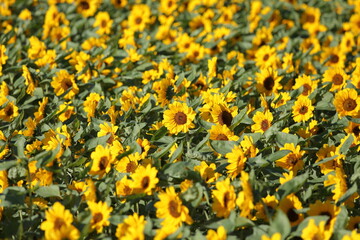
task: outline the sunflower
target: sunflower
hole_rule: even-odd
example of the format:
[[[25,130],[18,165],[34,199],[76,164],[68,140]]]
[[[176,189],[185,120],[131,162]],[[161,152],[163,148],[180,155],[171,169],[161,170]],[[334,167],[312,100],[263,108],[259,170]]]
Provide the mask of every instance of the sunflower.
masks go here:
[[[340,118],[344,116],[351,116],[355,117],[358,116],[360,107],[360,98],[359,98],[356,90],[347,88],[342,90],[341,90],[335,94],[334,103],[336,110]]]
[[[280,84],[282,77],[278,76],[278,72],[274,69],[272,67],[268,67],[260,70],[260,73],[256,73],[256,83],[257,81],[256,87],[258,91],[260,94],[264,93],[268,96],[272,94],[273,93],[275,93],[283,87]]]
[[[113,23],[113,19],[112,21],[108,12],[98,12],[95,18],[95,21],[93,25],[94,28],[98,27],[98,29],[96,32],[97,34],[101,36],[104,34],[110,34],[112,25]]]
[[[250,136],[244,136],[243,140],[240,143],[241,146],[244,152],[244,153],[247,158],[251,158],[255,157],[258,153],[259,151],[255,145],[252,137]]]
[[[202,179],[204,179],[206,183],[210,183],[215,181],[222,175],[219,173],[215,172],[216,168],[216,165],[213,163],[212,162],[209,166],[205,161],[201,161],[200,165],[194,167],[194,170],[198,172],[199,172],[200,175]]]
[[[224,156],[227,158],[229,165],[226,166],[227,172],[232,179],[239,175],[243,170],[244,169],[247,158],[244,153],[243,149],[239,146],[234,146],[234,147],[231,152],[228,153]]]
[[[173,186],[167,188],[165,192],[160,192],[159,197],[160,201],[156,202],[154,205],[156,209],[156,214],[157,218],[164,219],[161,224],[163,226],[169,225],[176,226],[180,226],[184,221],[188,224],[192,224],[193,220],[189,215],[189,211],[187,207],[183,205],[181,200],[175,190]]]
[[[91,225],[91,230],[96,230],[98,234],[102,232],[103,231],[103,227],[108,226],[110,225],[109,218],[113,208],[108,206],[106,202],[99,201],[98,203],[90,201],[87,202],[87,203],[91,212],[92,218],[90,223]]]
[[[107,173],[111,170],[111,166],[115,159],[113,155],[111,153],[111,149],[107,147],[104,148],[102,145],[97,145],[96,149],[91,154],[92,163],[91,168],[89,172],[89,174],[93,175],[97,175],[101,178]]]
[[[144,216],[140,215],[140,216],[136,213],[132,214],[134,215],[130,215],[123,221],[124,222],[117,225],[115,236],[119,239],[132,239],[143,240],[145,239],[144,232],[145,226],[147,222],[144,217]]]
[[[313,107],[311,101],[308,97],[304,96],[301,95],[295,102],[293,107],[292,108],[293,120],[296,122],[304,122],[310,119],[313,115],[314,105]]]
[[[163,123],[165,127],[169,130],[170,134],[177,134],[181,132],[185,132],[184,133],[188,132],[190,128],[194,128],[195,126],[193,123],[196,114],[191,107],[188,107],[186,103],[174,102],[171,104],[169,104],[169,109],[164,111],[164,118]]]
[[[266,68],[264,69],[271,67],[275,69],[279,62],[279,60],[276,54],[276,48],[272,47],[268,46],[270,45],[265,45],[263,46],[262,46],[257,50],[255,54],[255,58],[256,66],[257,66],[261,69]]]
[[[210,109],[211,119],[215,124],[225,125],[228,127],[230,127],[232,122],[232,119],[236,116],[238,112],[238,108],[236,106],[230,107],[225,102],[217,104],[216,102]]]
[[[206,237],[207,240],[226,240],[227,238],[227,234],[225,229],[224,226],[219,226],[217,229],[217,231],[211,230],[213,229],[208,230]]]
[[[338,214],[340,213],[340,207],[339,207],[332,203],[328,200],[326,202],[322,202],[318,200],[316,200],[316,202],[312,204],[310,204],[309,209],[307,213],[310,216],[316,216],[320,215],[329,217],[325,224],[325,229],[328,230],[332,231]]]
[[[8,59],[8,57],[5,52],[6,52],[6,46],[4,45],[0,45],[0,76],[2,76],[2,65],[6,65],[5,64]]]
[[[159,11],[167,15],[171,15],[178,7],[178,5],[177,0],[161,0],[160,2]]]
[[[236,194],[235,193],[234,186],[231,185],[230,180],[231,179],[227,178],[223,181],[220,181],[216,183],[216,189],[212,191],[213,201],[212,208],[214,212],[215,212],[217,217],[222,217],[227,218],[232,210],[235,209]]]
[[[73,74],[69,74],[66,70],[61,70],[55,74],[57,75],[52,78],[51,86],[54,88],[56,96],[59,96],[67,92],[64,96],[65,99],[70,99],[74,97],[79,91],[79,89],[75,81],[75,77]]]
[[[345,65],[346,57],[346,53],[342,51],[341,52],[340,46],[336,46],[338,47],[324,47],[321,56],[321,61],[323,61],[325,65],[325,66],[334,67],[338,67],[343,68]]]
[[[25,85],[27,86],[26,93],[31,94],[29,95],[33,95],[33,93],[35,89],[35,83],[33,79],[29,70],[26,65],[23,65],[22,68],[23,73],[22,75],[25,79]]]
[[[297,171],[303,168],[304,163],[302,159],[303,154],[304,156],[304,151],[301,151],[299,145],[295,146],[294,143],[285,143],[284,147],[280,148],[280,150],[290,150],[291,152],[287,154],[287,155],[276,161],[276,165],[283,168],[294,172],[294,175],[296,175]]]
[[[319,165],[320,167],[320,171],[325,175],[329,173],[334,171],[336,168],[341,167],[342,167],[342,156],[334,145],[332,145],[324,144],[319,150],[316,154],[317,158],[316,162],[318,162],[325,158],[332,157],[336,155],[338,155],[338,157],[337,157],[332,160],[326,162]]]
[[[0,118],[1,120],[9,122],[19,115],[18,111],[18,107],[11,101],[7,101],[7,98],[5,97],[0,96],[0,108],[1,107],[1,105],[4,105],[4,108],[1,108],[0,109]]]
[[[85,181],[73,181],[69,188],[77,191],[78,192],[83,194],[82,197],[83,200],[90,201],[96,201],[96,187],[94,183],[91,178],[87,178],[89,179],[85,179]]]
[[[101,99],[105,98],[104,97],[99,95],[100,94],[94,93],[90,93],[86,98],[86,99],[83,103],[83,109],[86,113],[87,115],[88,121],[92,118],[90,117],[95,117],[95,111],[97,107],[100,100]]]
[[[234,135],[234,134],[225,124],[223,125],[213,125],[209,131],[210,131],[210,139],[213,140],[232,141],[236,141],[240,138],[238,136]]]
[[[256,208],[255,207],[253,201],[254,201],[253,196],[252,188],[249,179],[249,175],[248,173],[243,171],[240,178],[241,182],[242,191],[238,194],[238,196],[236,200],[236,204],[239,208],[241,210],[240,215],[241,217],[245,217],[251,219],[252,217],[251,211]]]
[[[271,112],[270,111],[260,112],[262,111],[257,111],[253,117],[252,120],[255,122],[251,127],[252,132],[258,132],[263,133],[272,126],[271,125],[271,124],[273,120],[273,116]]]
[[[304,218],[303,214],[297,213],[297,211],[303,208],[301,203],[294,193],[289,195],[285,197],[287,198],[282,199],[279,204],[279,208],[286,214],[289,220],[292,227],[298,225]]]
[[[136,169],[138,166],[138,161],[140,161],[140,154],[136,152],[136,153],[128,155],[129,156],[124,157],[117,163],[116,168],[117,171],[123,173],[134,173]]]
[[[293,87],[293,89],[298,89],[301,87],[303,87],[302,95],[305,96],[307,96],[311,94],[317,87],[317,85],[318,81],[316,81],[312,80],[310,76],[306,75],[302,75],[297,78],[296,77],[295,84]]]
[[[304,239],[317,239],[328,240],[331,238],[332,232],[325,229],[325,222],[323,221],[320,222],[319,225],[316,225],[314,219],[310,219],[310,220],[307,226],[302,231],[301,238]]]
[[[111,0],[111,3],[117,8],[123,8],[127,6],[128,2],[128,0]]]
[[[97,10],[97,9],[99,5],[99,0],[76,0],[77,10],[77,12],[81,14],[84,17],[90,17],[94,15]]]
[[[134,31],[142,31],[147,27],[145,26],[151,22],[150,16],[151,18],[151,12],[150,7],[144,4],[136,4],[138,5],[134,5],[130,13],[128,20],[128,27]]]
[[[360,228],[360,216],[350,216],[350,218],[347,225],[347,229],[352,230],[359,230]]]
[[[41,230],[45,231],[45,239],[79,239],[80,235],[79,230],[75,228],[72,224],[73,220],[73,217],[70,211],[66,209],[60,202],[55,202],[53,206],[48,210],[46,210],[45,215],[46,220],[42,222],[40,226]]]
[[[110,123],[106,122],[104,124],[100,124],[99,127],[100,127],[100,131],[97,133],[97,137],[101,137],[104,136],[109,135],[109,137],[107,141],[108,144],[111,144],[118,139],[118,135],[117,137],[116,132],[118,130],[118,126],[114,126]]]
[[[61,104],[57,113],[61,113],[58,117],[61,122],[63,122],[69,119],[75,113],[74,111],[75,107],[70,105],[71,103],[72,102],[68,102]]]
[[[136,169],[134,173],[129,176],[134,180],[133,188],[133,192],[136,193],[145,193],[149,195],[151,195],[152,191],[156,186],[156,185],[159,181],[159,180],[156,176],[158,171],[155,167],[151,167],[150,163],[146,167],[142,166],[140,166]]]
[[[345,86],[347,78],[348,80],[349,78],[349,77],[342,68],[336,67],[332,68],[330,68],[325,71],[323,75],[323,82],[325,83],[329,83],[331,84],[331,88],[330,91],[333,91],[340,90]]]
[[[261,199],[261,202],[259,202],[255,205],[255,209],[257,210],[256,214],[256,218],[258,219],[262,219],[268,221],[268,215],[271,216],[272,216],[278,205],[278,201],[274,195],[267,195],[266,197]],[[266,212],[265,210],[266,208]]]
[[[208,77],[210,80],[215,77],[216,77],[216,71],[217,61],[217,57],[213,57],[213,58],[208,60]]]
[[[116,195],[121,198],[124,197],[128,196],[133,194],[133,190],[132,185],[133,187],[133,181],[129,179],[125,176],[122,179],[116,182]],[[122,199],[121,201],[123,204],[126,200],[127,199]]]
[[[345,132],[349,134],[354,134],[355,138],[360,140],[360,124],[358,123],[352,122],[350,121],[348,126],[345,128]]]

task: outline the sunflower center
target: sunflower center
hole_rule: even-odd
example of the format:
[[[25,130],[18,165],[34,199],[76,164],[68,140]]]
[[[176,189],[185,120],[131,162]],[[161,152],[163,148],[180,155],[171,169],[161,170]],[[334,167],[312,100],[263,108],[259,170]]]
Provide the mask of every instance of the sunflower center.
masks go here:
[[[264,132],[269,128],[269,124],[268,120],[263,120],[261,123],[261,128]]]
[[[148,188],[150,184],[149,185],[150,181],[150,180],[148,176],[146,176],[142,179],[141,184],[141,185],[143,189],[147,189]]]
[[[315,16],[311,14],[306,14],[306,22],[313,23],[315,20]]]
[[[223,200],[224,204],[224,208],[227,208],[228,206],[228,205],[230,198],[230,193],[228,192],[227,191],[224,195]]]
[[[273,89],[275,82],[272,76],[267,76],[269,77],[266,77],[263,84],[265,89],[269,91],[271,91]]]
[[[195,58],[199,56],[200,52],[199,54],[199,51],[196,50],[196,52],[195,50],[193,54]]]
[[[231,114],[227,111],[223,111],[219,114],[218,119],[218,120],[221,125],[226,124],[224,125],[230,126],[233,118]]]
[[[136,168],[136,163],[132,161],[130,161],[126,166],[126,172],[131,173],[129,172],[134,172]]]
[[[308,84],[304,84],[303,86],[303,90],[302,94],[304,95],[308,95],[308,94],[311,90],[311,86]]]
[[[114,140],[114,135],[111,133],[107,133],[111,135],[110,136],[107,141],[107,143],[112,144]]]
[[[224,134],[219,134],[218,136],[217,134],[216,140],[223,140],[227,141],[228,139],[228,137]]]
[[[288,218],[290,221],[291,222],[295,222],[299,219],[299,215],[295,212],[293,208],[290,208],[287,213]]]
[[[185,43],[184,46],[185,49],[188,49],[190,47],[190,43]]]
[[[172,0],[171,2],[170,0],[168,3],[168,8],[171,8],[173,4]]]
[[[306,106],[301,106],[300,110],[299,108],[299,113],[304,115],[305,114],[308,112],[308,107]]]
[[[56,218],[55,222],[54,223],[54,228],[58,230],[64,225],[65,225],[65,224],[64,220],[60,218]]]
[[[107,24],[107,21],[106,20],[102,20],[101,22],[101,26],[102,28],[106,28]]]
[[[177,218],[181,216],[180,212],[178,212],[178,205],[176,201],[172,200],[169,203],[169,211],[171,215],[175,218]]]
[[[332,215],[328,212],[324,211],[319,214],[319,215],[328,216],[329,218],[326,223],[325,226],[329,225],[332,218]]]
[[[343,107],[345,111],[350,111],[354,110],[357,106],[357,104],[355,100],[350,98],[346,99],[343,103]]]
[[[65,90],[70,89],[68,88],[72,87],[72,82],[70,80],[66,80],[64,83],[65,87]]]
[[[333,63],[338,63],[339,61],[339,56],[335,54],[332,54],[330,57],[330,62]]]
[[[93,219],[94,223],[98,223],[98,222],[102,221],[103,217],[102,213],[98,212],[93,216]]]
[[[332,81],[334,85],[341,85],[343,82],[343,78],[341,74],[335,74],[333,77]]]
[[[291,155],[288,157],[288,162],[293,166],[295,166],[297,164],[298,160],[297,156],[293,154],[289,154]]]
[[[137,17],[135,20],[135,22],[137,25],[141,24],[142,20],[142,18],[141,17]]]
[[[80,7],[85,10],[88,10],[90,7],[89,3],[86,1],[81,1],[80,3]]]
[[[354,134],[354,135],[358,137],[360,134],[360,127],[359,126],[355,126],[357,127],[354,127],[352,131]]]
[[[174,119],[176,123],[176,124],[181,125],[185,124],[187,122],[187,118],[186,114],[185,114],[182,112],[177,112],[174,117]]]
[[[108,160],[107,156],[102,156],[104,157],[101,157],[99,165],[100,170],[105,170],[108,162]]]
[[[269,58],[269,54],[265,54],[264,58],[263,56],[263,61],[267,61]]]
[[[14,112],[14,110],[12,106],[8,106],[10,107],[6,108],[5,112],[6,116],[12,116]]]

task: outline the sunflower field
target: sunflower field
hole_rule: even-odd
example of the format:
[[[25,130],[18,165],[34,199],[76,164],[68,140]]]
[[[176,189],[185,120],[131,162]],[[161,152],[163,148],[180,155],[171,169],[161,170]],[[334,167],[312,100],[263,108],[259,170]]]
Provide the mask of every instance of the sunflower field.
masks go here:
[[[0,0],[0,239],[211,239],[281,240],[285,239],[350,240],[360,239],[360,2],[355,0],[159,0]]]

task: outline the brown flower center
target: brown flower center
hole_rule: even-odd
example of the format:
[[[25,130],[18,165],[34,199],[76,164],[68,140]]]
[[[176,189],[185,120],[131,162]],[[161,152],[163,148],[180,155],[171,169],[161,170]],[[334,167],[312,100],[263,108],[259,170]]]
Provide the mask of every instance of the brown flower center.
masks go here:
[[[93,219],[94,223],[98,223],[98,222],[102,221],[103,217],[102,213],[98,212],[93,216]]]
[[[358,137],[360,134],[360,127],[359,126],[355,126],[352,131],[354,134],[354,135]]]
[[[354,110],[357,106],[357,104],[355,100],[350,98],[346,99],[343,103],[343,107],[345,111],[350,111]]]
[[[295,154],[290,154],[287,159],[288,159],[288,163],[292,165],[293,166],[295,166],[297,163],[299,159],[298,158]]]
[[[102,156],[104,157],[101,157],[99,165],[99,169],[101,170],[105,170],[107,166],[108,162],[108,160],[107,156]]]
[[[102,20],[101,22],[101,26],[102,28],[106,28],[107,24],[107,21],[106,20]]]
[[[267,76],[269,77],[266,77],[263,83],[264,87],[267,91],[272,91],[273,88],[275,84],[275,82],[272,76]]]
[[[315,20],[315,16],[312,14],[306,14],[306,22],[313,23]]]
[[[169,211],[171,215],[175,218],[177,218],[181,216],[181,214],[182,213],[178,212],[178,205],[176,201],[172,200],[169,203]]]
[[[293,208],[290,208],[287,213],[288,218],[290,221],[291,222],[295,222],[299,219],[299,215],[295,212]]]
[[[308,107],[306,106],[301,106],[300,110],[299,108],[299,113],[304,115],[305,114],[308,112]]]
[[[323,211],[325,212],[322,212],[318,215],[328,216],[329,218],[326,223],[325,226],[328,226],[329,225],[332,218],[332,216],[330,212]]]
[[[181,125],[185,124],[187,122],[187,118],[186,114],[185,114],[182,112],[177,112],[175,115],[174,119],[176,123],[176,124]]]
[[[261,129],[265,132],[270,126],[270,125],[267,119],[266,119],[262,121],[261,124]]]
[[[340,59],[338,55],[334,54],[331,54],[330,58],[330,62],[333,63],[338,63]]]
[[[222,140],[227,141],[228,139],[228,137],[224,134],[219,134],[218,136],[217,134],[216,140]]]
[[[146,176],[142,179],[141,184],[141,185],[143,189],[147,189],[148,188],[150,184],[149,185],[150,181],[150,178],[147,176]]]
[[[333,77],[332,81],[334,85],[341,85],[343,82],[343,78],[341,74],[335,74]]]
[[[303,86],[303,90],[302,94],[306,96],[308,95],[311,90],[311,86],[308,84],[304,84]]]
[[[228,192],[226,192],[223,197],[224,207],[225,208],[229,207],[228,206],[228,204],[230,200],[230,193]]]
[[[131,173],[129,172],[134,172],[136,168],[136,163],[132,161],[130,161],[126,166],[126,172]]]
[[[195,58],[199,56],[200,55],[199,51],[196,50],[196,52],[195,50],[193,54]]]
[[[142,18],[141,17],[137,17],[135,20],[135,22],[137,25],[141,24],[142,20]]]
[[[221,125],[226,124],[224,125],[230,126],[233,118],[231,114],[227,111],[223,111],[219,114],[218,119],[218,120]]]
[[[170,0],[168,3],[168,8],[171,8],[173,4],[172,0],[171,2]]]
[[[60,230],[60,229],[64,224],[65,226],[65,222],[62,220],[64,219],[58,218],[57,217],[54,223],[54,228],[58,230]]]
[[[11,105],[7,107],[5,111],[6,116],[10,117],[14,114],[14,110],[12,106]]]
[[[269,58],[269,54],[265,54],[264,58],[263,56],[263,61],[267,61]]]
[[[65,86],[65,91],[71,87],[72,87],[72,82],[69,80],[65,80],[64,84]]]
[[[80,3],[80,7],[85,10],[88,10],[90,7],[89,3],[86,1],[81,1]]]

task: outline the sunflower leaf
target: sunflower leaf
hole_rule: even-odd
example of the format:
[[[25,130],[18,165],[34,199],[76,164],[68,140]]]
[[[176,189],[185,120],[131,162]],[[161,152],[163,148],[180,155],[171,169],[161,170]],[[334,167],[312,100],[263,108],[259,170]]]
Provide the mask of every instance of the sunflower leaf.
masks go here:
[[[305,172],[307,173],[297,176],[296,177],[281,185],[276,193],[276,196],[279,201],[291,193],[297,192],[305,183],[307,180],[309,176],[308,172]]]
[[[38,188],[35,192],[35,193],[41,197],[45,198],[50,197],[57,197],[61,198],[59,186],[55,185],[50,185],[52,186],[43,186]]]
[[[271,236],[276,233],[281,233],[282,240],[283,239],[284,239],[290,234],[291,230],[291,226],[289,220],[287,216],[283,211],[279,209],[276,213],[274,219],[270,222],[269,235]]]

